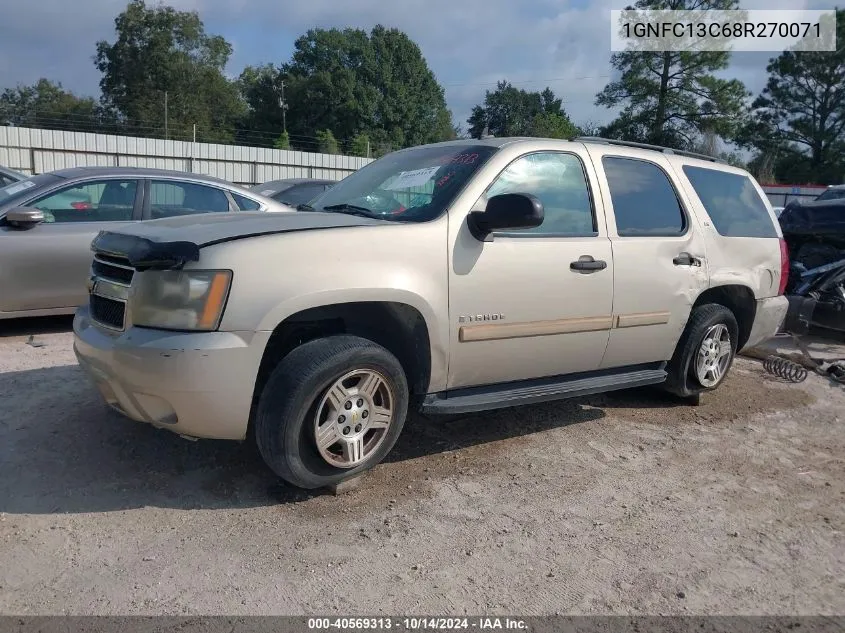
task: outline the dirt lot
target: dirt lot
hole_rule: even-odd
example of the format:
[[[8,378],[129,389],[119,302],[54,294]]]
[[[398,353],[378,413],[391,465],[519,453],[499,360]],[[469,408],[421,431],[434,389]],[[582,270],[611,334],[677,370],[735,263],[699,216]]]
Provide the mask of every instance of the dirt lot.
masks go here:
[[[67,320],[26,325],[0,324],[0,612],[20,614],[460,614],[646,613],[839,614],[845,612],[845,432],[842,417],[845,390],[813,375],[799,387],[767,377],[757,362],[740,359],[724,387],[692,408],[646,390],[474,416],[447,423],[412,418],[391,457],[347,496],[301,493],[277,484],[248,447],[232,443],[191,442],[108,413],[74,362]]]

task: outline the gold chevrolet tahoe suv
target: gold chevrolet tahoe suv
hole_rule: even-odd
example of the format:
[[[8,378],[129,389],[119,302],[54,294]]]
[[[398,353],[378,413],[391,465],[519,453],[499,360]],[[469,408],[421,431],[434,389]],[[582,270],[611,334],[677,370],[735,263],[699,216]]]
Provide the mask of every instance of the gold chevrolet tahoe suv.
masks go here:
[[[737,352],[775,334],[785,317],[786,250],[777,220],[759,185],[746,171],[691,153],[593,138],[566,140],[489,138],[433,144],[397,151],[372,162],[293,213],[209,214],[149,221],[101,233],[94,239],[89,302],[74,316],[75,352],[107,402],[126,416],[191,437],[241,440],[253,435],[268,466],[293,485],[310,488],[336,484],[378,464],[396,443],[410,407],[432,414],[461,414],[658,383],[681,397],[694,398],[722,383]]]

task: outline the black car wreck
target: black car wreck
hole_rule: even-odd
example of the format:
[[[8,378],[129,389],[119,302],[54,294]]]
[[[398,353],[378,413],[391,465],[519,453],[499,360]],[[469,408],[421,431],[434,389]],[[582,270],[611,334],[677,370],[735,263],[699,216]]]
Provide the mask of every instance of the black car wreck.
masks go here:
[[[845,331],[845,198],[823,198],[803,203],[791,202],[785,207],[779,218],[782,230],[790,255],[790,275],[786,290],[790,300],[790,310],[784,329],[797,333],[805,332],[810,324]]]

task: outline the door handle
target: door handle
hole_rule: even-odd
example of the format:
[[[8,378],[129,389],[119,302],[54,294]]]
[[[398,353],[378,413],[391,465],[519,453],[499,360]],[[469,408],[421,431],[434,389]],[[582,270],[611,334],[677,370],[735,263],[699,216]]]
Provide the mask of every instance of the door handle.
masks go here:
[[[604,269],[607,267],[607,263],[602,260],[595,260],[592,256],[584,255],[577,260],[570,263],[570,269],[578,271],[595,271]]]
[[[673,259],[673,264],[677,266],[701,266],[701,260],[693,256],[687,252],[682,252]]]

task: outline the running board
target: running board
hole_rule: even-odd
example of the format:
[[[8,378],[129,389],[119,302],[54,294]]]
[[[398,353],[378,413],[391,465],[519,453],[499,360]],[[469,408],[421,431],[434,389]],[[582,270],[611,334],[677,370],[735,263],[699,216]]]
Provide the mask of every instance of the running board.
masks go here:
[[[440,415],[461,414],[529,404],[539,403],[661,383],[668,378],[664,363],[644,369],[640,366],[624,370],[597,372],[487,386],[466,388],[427,395],[421,405],[422,413]]]

